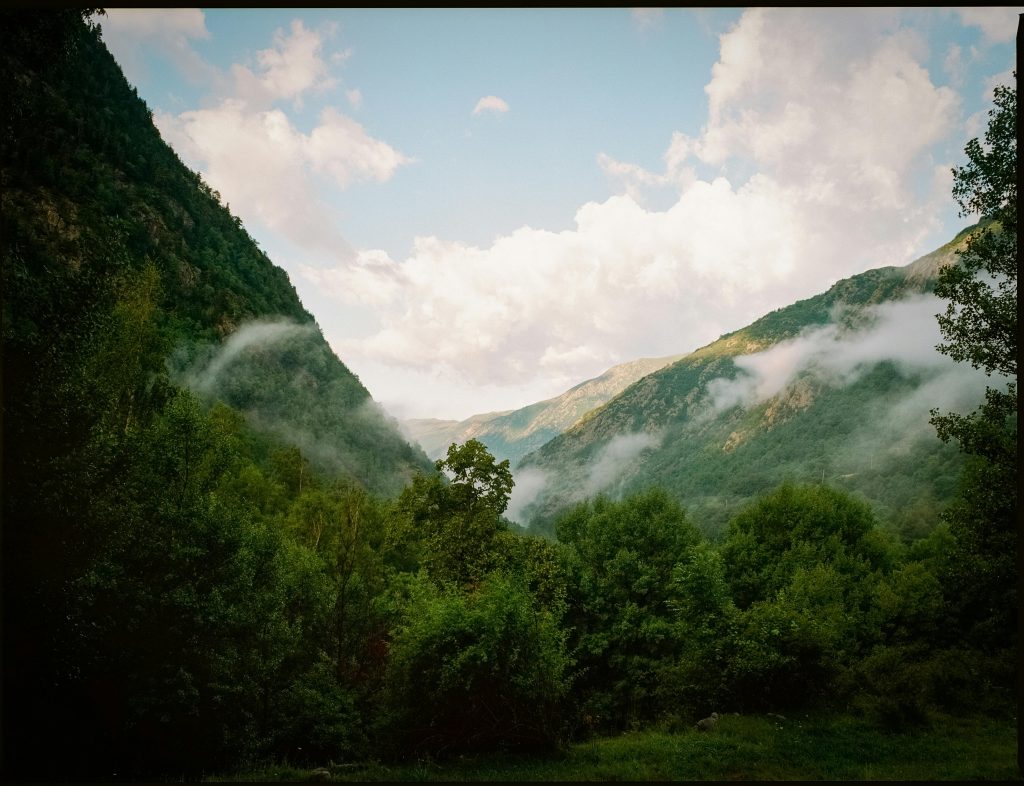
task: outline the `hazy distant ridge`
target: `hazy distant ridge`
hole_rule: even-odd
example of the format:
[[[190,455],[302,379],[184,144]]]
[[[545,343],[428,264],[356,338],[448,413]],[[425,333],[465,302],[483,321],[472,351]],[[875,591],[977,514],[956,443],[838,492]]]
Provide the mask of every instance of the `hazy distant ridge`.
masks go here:
[[[408,437],[416,441],[432,459],[445,455],[449,445],[473,438],[482,441],[499,460],[508,458],[513,466],[526,454],[538,448],[573,425],[588,412],[604,404],[636,381],[680,359],[683,354],[657,358],[642,358],[614,366],[595,378],[582,382],[559,396],[515,410],[478,414],[461,421],[432,419],[409,419],[401,424]]]

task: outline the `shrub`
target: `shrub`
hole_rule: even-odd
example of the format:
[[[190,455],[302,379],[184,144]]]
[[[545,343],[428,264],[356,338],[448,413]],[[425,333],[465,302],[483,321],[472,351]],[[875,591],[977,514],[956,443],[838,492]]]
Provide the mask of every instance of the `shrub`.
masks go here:
[[[393,641],[387,681],[389,728],[393,743],[408,754],[438,756],[487,750],[537,749],[557,744],[560,728],[560,702],[566,693],[568,668],[564,635],[548,611],[538,610],[531,594],[518,582],[500,574],[490,574],[474,591],[462,592],[452,588],[441,590],[424,578],[415,584],[404,623],[398,627]]]

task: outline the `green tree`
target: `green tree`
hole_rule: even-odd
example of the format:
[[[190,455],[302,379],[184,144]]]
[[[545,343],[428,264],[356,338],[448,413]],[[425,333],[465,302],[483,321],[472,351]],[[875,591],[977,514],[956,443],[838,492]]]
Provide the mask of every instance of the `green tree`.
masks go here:
[[[432,581],[415,581],[409,604],[392,642],[387,681],[388,726],[400,754],[441,756],[480,750],[549,747],[559,740],[561,704],[567,692],[569,664],[563,632],[550,612],[537,608],[533,595],[518,579],[496,573],[485,578],[476,589],[466,593],[454,587],[438,588]]]
[[[824,486],[797,486],[787,483],[746,507],[731,520],[722,553],[734,600],[741,609],[749,608],[755,601],[772,600],[781,591],[790,586],[798,569],[810,570],[821,564],[829,565],[855,583],[877,569],[886,567],[891,560],[891,554],[868,505],[839,490]]]
[[[586,727],[620,728],[676,712],[679,687],[672,670],[683,648],[683,628],[669,603],[679,600],[673,578],[677,564],[690,562],[701,535],[680,506],[661,489],[652,489],[616,502],[603,497],[578,505],[556,520],[557,538],[571,549],[572,577],[566,625],[573,630],[573,652],[580,667],[576,685],[582,705],[582,721]]]
[[[501,515],[507,506],[513,483],[508,460],[497,462],[481,442],[472,439],[460,446],[450,445],[446,459],[436,461],[437,474],[418,474],[400,496],[399,505],[409,524],[408,535],[422,542],[424,562],[432,578],[439,582],[453,582],[465,585],[478,581],[496,566],[496,537],[505,527]]]
[[[945,313],[937,317],[945,342],[937,347],[958,362],[967,362],[1000,380],[1004,387],[988,387],[984,404],[969,414],[932,412],[932,420],[942,441],[958,440],[962,450],[973,458],[962,477],[959,495],[945,515],[955,546],[944,577],[946,593],[960,623],[953,628],[962,634],[967,630],[976,646],[989,650],[1012,647],[1016,604],[1017,490],[1017,295],[1016,90],[1002,85],[996,89],[983,144],[975,137],[965,147],[968,163],[954,169],[953,194],[964,216],[977,215],[982,219],[956,264],[942,269],[935,293],[949,300]]]
[[[450,484],[446,492],[448,499],[457,508],[471,513],[483,509],[497,516],[505,511],[514,484],[508,460],[496,462],[483,443],[475,439],[470,439],[461,446],[454,444],[449,446],[446,459],[436,461],[436,468],[450,477]]]
[[[892,566],[892,552],[867,505],[838,490],[823,486],[794,486],[786,484],[742,510],[731,522],[721,551],[733,598],[742,613],[738,616],[726,680],[736,705],[759,708],[803,705],[823,699],[838,676],[860,657],[871,636],[871,624],[867,615],[872,606],[877,578]]]
[[[678,617],[681,627],[682,652],[672,674],[681,700],[681,709],[687,717],[704,716],[724,706],[722,701],[730,695],[729,670],[740,614],[732,600],[721,555],[707,542],[700,542],[693,550],[691,559],[676,565],[673,572],[674,597],[667,602]]]
[[[959,263],[942,269],[935,293],[949,300],[945,313],[937,317],[945,342],[937,348],[959,362],[965,362],[1005,380],[1005,389],[988,387],[985,402],[977,411],[967,414],[932,412],[932,420],[942,441],[958,440],[966,453],[982,456],[992,464],[1016,471],[1017,346],[1016,105],[1016,91],[1003,85],[995,89],[995,105],[990,111],[984,146],[975,137],[964,147],[969,163],[953,169],[954,181],[953,193],[963,216],[980,215],[981,221],[959,256]]]

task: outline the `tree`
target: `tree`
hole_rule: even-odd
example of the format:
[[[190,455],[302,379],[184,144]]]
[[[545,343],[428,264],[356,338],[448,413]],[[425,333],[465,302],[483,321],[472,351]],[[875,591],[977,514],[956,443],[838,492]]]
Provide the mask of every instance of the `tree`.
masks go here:
[[[942,441],[956,440],[972,460],[961,479],[959,495],[945,515],[954,540],[953,554],[944,573],[944,584],[961,632],[969,632],[973,645],[984,651],[1012,650],[1017,597],[1014,559],[1017,537],[1017,295],[1016,90],[997,86],[983,145],[976,137],[965,146],[968,164],[953,169],[953,193],[963,216],[979,214],[981,221],[960,255],[959,264],[943,268],[935,292],[950,301],[944,314],[937,316],[945,342],[937,348],[959,362],[968,362],[1004,383],[1006,388],[988,387],[984,404],[970,414],[932,412],[932,420]]]
[[[447,495],[461,507],[468,511],[474,511],[482,507],[498,515],[504,512],[507,506],[513,485],[513,481],[508,459],[497,463],[481,441],[471,439],[460,446],[454,444],[450,445],[445,459],[436,461],[436,470],[450,474],[451,482]]]
[[[557,538],[569,548],[574,568],[566,624],[573,632],[572,645],[581,670],[575,687],[582,701],[582,719],[584,726],[620,729],[678,711],[679,692],[673,667],[683,650],[685,630],[671,604],[680,600],[672,577],[678,564],[692,562],[694,550],[701,540],[700,533],[677,502],[660,489],[652,489],[616,502],[604,497],[577,505],[556,519]]]
[[[414,582],[410,602],[394,634],[386,684],[387,722],[397,753],[439,756],[487,750],[549,748],[558,741],[571,661],[566,652],[565,635],[551,613],[538,607],[534,596],[521,580],[495,572],[485,578],[476,590],[465,592],[452,588],[439,589],[430,581]]]
[[[721,554],[733,599],[741,612],[736,621],[735,643],[726,662],[726,678],[734,703],[743,708],[793,707],[826,698],[835,679],[858,655],[871,631],[868,619],[878,575],[888,571],[893,555],[868,505],[842,491],[824,486],[794,486],[787,483],[746,507],[731,520]]]
[[[854,587],[873,571],[887,566],[891,556],[877,526],[875,516],[867,504],[840,490],[824,486],[797,486],[786,483],[747,506],[732,519],[721,551],[734,600],[741,609],[747,609],[755,602],[773,600],[778,592],[790,586],[798,569],[811,570],[821,563],[832,566]]]
[[[507,506],[513,483],[508,460],[497,462],[481,442],[472,439],[461,445],[450,445],[446,459],[436,461],[437,474],[417,475],[401,495],[399,505],[411,526],[410,536],[421,540],[424,548],[423,560],[432,578],[441,583],[450,582],[466,585],[477,582],[495,566],[495,536],[506,527],[500,517]]]
[[[1016,468],[1016,457],[1017,294],[1016,145],[1016,91],[1002,85],[995,90],[995,106],[989,112],[990,121],[983,146],[976,137],[965,146],[968,164],[953,169],[954,180],[953,195],[960,206],[960,216],[980,215],[981,221],[959,254],[960,262],[942,269],[935,293],[950,301],[938,321],[945,342],[936,348],[959,362],[969,362],[975,367],[1007,379],[1005,391],[989,387],[984,404],[971,415],[932,412],[932,421],[944,442],[956,438],[965,452],[982,456],[994,464]]]

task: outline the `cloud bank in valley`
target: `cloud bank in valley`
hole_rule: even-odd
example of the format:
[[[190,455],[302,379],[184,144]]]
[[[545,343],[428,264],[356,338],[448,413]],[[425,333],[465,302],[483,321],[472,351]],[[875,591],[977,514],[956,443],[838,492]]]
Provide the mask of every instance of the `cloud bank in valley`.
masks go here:
[[[576,488],[572,499],[581,500],[603,494],[616,496],[619,483],[630,469],[641,459],[645,451],[657,449],[661,445],[664,433],[632,432],[614,436],[597,450],[596,454],[582,469],[582,480]],[[550,473],[538,467],[529,466],[513,470],[514,484],[506,515],[509,519],[520,524],[527,524],[530,506],[543,495],[551,479]]]
[[[662,435],[643,432],[635,432],[616,435],[605,445],[600,450],[594,460],[590,463],[582,490],[585,497],[608,491],[640,457],[645,450],[657,448],[661,444]]]
[[[548,484],[548,475],[545,471],[535,467],[528,467],[520,469],[513,469],[514,484],[505,515],[509,520],[525,526],[528,522],[527,508],[543,493]]]
[[[878,416],[880,420],[904,424],[910,417],[926,425],[930,408],[972,408],[979,402],[988,379],[983,372],[955,362],[935,349],[942,339],[935,316],[945,309],[945,303],[932,295],[923,295],[869,307],[856,316],[857,328],[843,327],[841,322],[810,328],[796,338],[781,342],[762,352],[734,358],[739,374],[732,379],[718,378],[707,385],[708,417],[735,406],[748,407],[764,402],[779,394],[801,374],[811,374],[817,381],[836,387],[850,384],[882,361],[894,362],[904,373],[922,375],[927,378],[910,397]],[[835,315],[842,316],[842,306]]]

